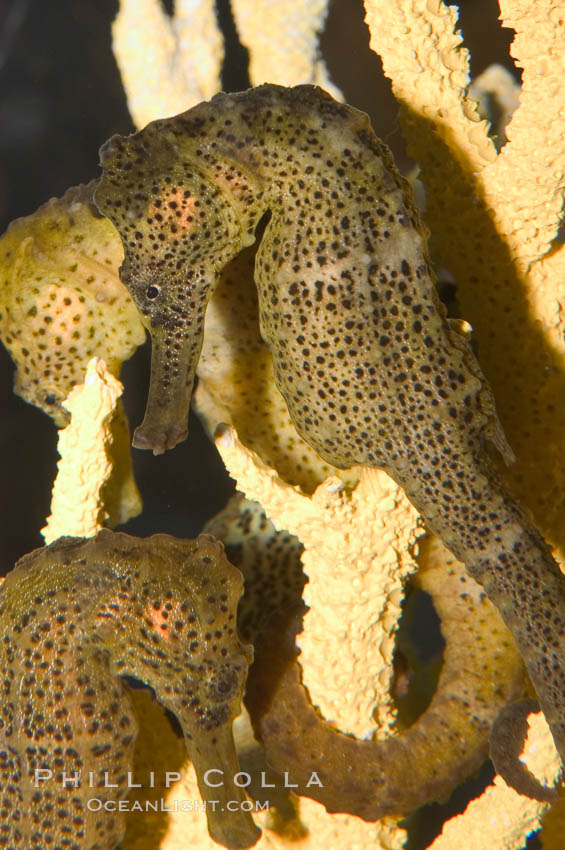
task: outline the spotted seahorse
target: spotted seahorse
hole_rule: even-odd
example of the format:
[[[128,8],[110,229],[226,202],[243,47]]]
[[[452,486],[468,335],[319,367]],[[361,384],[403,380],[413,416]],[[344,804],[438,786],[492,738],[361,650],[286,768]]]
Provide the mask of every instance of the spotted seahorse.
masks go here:
[[[491,468],[483,445],[490,440],[508,461],[513,458],[496,415],[492,393],[466,340],[443,313],[427,253],[426,234],[408,184],[397,172],[388,149],[375,135],[365,115],[311,86],[288,88],[268,84],[240,94],[220,94],[178,116],[154,122],[132,137],[112,137],[100,150],[104,172],[94,197],[99,208],[117,226],[126,254],[120,273],[152,337],[151,381],[145,419],[134,435],[135,446],[161,453],[186,437],[188,408],[201,346],[206,306],[225,264],[245,246],[253,243],[258,222],[269,217],[255,259],[261,333],[273,356],[275,379],[297,431],[325,461],[340,469],[362,464],[383,468],[402,486],[431,529],[465,565],[499,609],[518,644],[561,756],[565,762],[565,580],[542,538]]]
[[[161,533],[146,540],[104,530],[94,539],[64,538],[21,559],[0,588],[2,699],[0,710],[0,775],[2,807],[0,846],[18,850],[42,850],[46,848],[114,850],[123,836],[124,818],[117,810],[128,791],[137,726],[130,698],[120,676],[132,676],[151,686],[159,702],[173,713],[181,725],[204,801],[219,801],[206,807],[209,831],[215,842],[238,849],[254,844],[260,833],[247,812],[225,803],[246,801],[243,791],[232,782],[238,769],[231,724],[239,709],[251,651],[237,637],[236,610],[242,590],[241,574],[225,558],[222,545],[206,534],[195,540],[180,540]],[[206,769],[224,770],[222,786],[211,788],[205,782]],[[167,771],[156,755],[155,771]]]

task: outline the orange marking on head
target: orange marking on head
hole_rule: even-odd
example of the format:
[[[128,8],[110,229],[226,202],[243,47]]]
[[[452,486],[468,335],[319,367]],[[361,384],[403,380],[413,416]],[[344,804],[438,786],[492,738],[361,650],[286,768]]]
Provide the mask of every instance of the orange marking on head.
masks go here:
[[[155,609],[152,603],[148,603],[144,611],[152,622],[155,629],[162,638],[167,641],[171,641],[171,636],[168,628],[161,628],[164,626],[168,626],[168,622],[171,616],[167,618],[163,617],[163,608]]]
[[[174,186],[160,197],[161,205],[157,206],[154,201],[149,205],[148,212],[152,217],[160,213],[166,220],[171,220],[180,227],[186,230],[192,229],[195,205],[197,199],[193,196],[185,197],[185,190],[179,186]]]

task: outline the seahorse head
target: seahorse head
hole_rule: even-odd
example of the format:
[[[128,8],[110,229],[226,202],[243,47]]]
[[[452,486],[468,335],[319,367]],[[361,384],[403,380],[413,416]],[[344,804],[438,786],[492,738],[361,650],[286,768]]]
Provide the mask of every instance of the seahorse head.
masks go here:
[[[215,177],[211,154],[206,154],[207,134],[197,116],[185,122],[181,116],[174,120],[157,121],[131,137],[114,136],[100,149],[104,174],[94,195],[99,210],[118,228],[124,247],[124,260],[119,274],[130,293],[152,340],[152,361],[150,393],[144,422],[135,432],[134,445],[159,453],[183,440],[187,434],[187,418],[195,372],[201,348],[205,310],[222,268],[242,247],[241,227],[229,193]]]

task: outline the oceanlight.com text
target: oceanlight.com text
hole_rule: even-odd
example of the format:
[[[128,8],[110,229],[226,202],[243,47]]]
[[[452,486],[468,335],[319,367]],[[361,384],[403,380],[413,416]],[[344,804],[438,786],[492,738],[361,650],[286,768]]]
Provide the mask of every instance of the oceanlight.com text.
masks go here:
[[[256,812],[269,810],[270,806],[269,801],[256,801],[246,800],[240,801],[230,800],[221,805],[219,800],[208,800],[204,802],[200,800],[176,800],[168,801],[163,798],[156,800],[130,800],[126,799],[114,800],[104,800],[94,797],[87,800],[87,807],[89,811],[96,812],[103,810],[107,812],[205,812],[208,808],[214,811],[227,811],[234,812],[239,811]]]

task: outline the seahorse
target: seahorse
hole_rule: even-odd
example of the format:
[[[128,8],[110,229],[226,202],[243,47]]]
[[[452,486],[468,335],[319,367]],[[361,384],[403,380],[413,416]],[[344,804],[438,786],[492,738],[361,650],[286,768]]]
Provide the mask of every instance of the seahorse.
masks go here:
[[[220,94],[178,116],[154,122],[129,138],[114,136],[100,149],[104,172],[95,194],[96,205],[118,228],[126,252],[120,275],[152,337],[151,381],[145,419],[134,435],[134,445],[161,453],[186,437],[188,408],[201,345],[206,304],[227,261],[254,241],[257,224],[269,217],[257,252],[255,266],[261,333],[273,356],[275,379],[298,433],[326,461],[339,469],[359,465],[381,467],[402,486],[429,526],[484,588],[515,637],[560,754],[565,763],[565,579],[542,538],[490,465],[484,443],[490,441],[509,463],[513,457],[497,417],[492,393],[467,341],[440,306],[427,250],[427,234],[406,181],[399,175],[388,148],[376,137],[366,116],[313,86],[284,87],[265,85],[242,93]]]
[[[180,540],[163,533],[144,539],[103,530],[94,539],[63,538],[22,558],[0,587],[0,659],[4,674],[0,710],[0,796],[2,803],[0,846],[18,850],[52,848],[115,850],[126,828],[117,804],[127,796],[137,725],[130,697],[120,678],[131,675],[151,687],[160,703],[175,715],[183,730],[188,753],[195,767],[204,801],[217,800],[205,808],[210,834],[216,842],[237,849],[254,845],[260,834],[248,813],[226,802],[247,800],[232,778],[239,771],[231,725],[238,711],[252,650],[237,637],[236,612],[242,589],[241,573],[226,560],[222,545],[206,534],[195,540]],[[222,786],[211,788],[204,779],[206,769],[224,770]],[[156,771],[168,769],[156,761]]]

